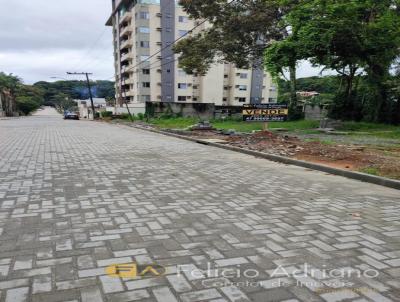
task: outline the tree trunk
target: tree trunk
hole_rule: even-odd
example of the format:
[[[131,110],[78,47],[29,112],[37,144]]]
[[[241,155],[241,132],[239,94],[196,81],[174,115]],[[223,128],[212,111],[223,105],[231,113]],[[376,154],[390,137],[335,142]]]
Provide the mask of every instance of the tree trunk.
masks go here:
[[[386,81],[389,73],[390,72],[380,65],[372,65],[369,71],[369,79],[371,87],[376,91],[374,91],[375,97],[375,108],[374,117],[373,121],[377,123],[385,121],[384,113],[385,107],[387,103],[388,95],[386,89],[385,81]]]
[[[346,77],[346,88],[344,100],[344,113],[350,116],[347,116],[352,119],[355,119],[356,112],[354,112],[355,106],[354,101],[353,88],[356,71],[357,69],[351,66],[350,67],[350,72]]]
[[[289,67],[290,79],[290,98],[289,111],[289,115],[291,119],[295,119],[298,118],[297,98],[297,90],[296,71],[296,67],[294,63],[293,65]]]

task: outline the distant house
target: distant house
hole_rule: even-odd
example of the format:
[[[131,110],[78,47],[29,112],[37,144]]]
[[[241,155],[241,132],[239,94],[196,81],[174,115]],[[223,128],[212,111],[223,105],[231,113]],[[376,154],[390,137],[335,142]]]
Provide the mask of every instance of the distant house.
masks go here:
[[[94,116],[92,115],[91,100],[89,99],[85,100],[74,100],[78,105],[80,117],[82,118],[86,118],[90,119]],[[95,106],[95,111],[98,112],[105,111],[107,106],[105,98],[93,98],[94,108]]]
[[[311,97],[318,96],[321,94],[315,91],[298,91],[297,94],[298,95],[302,97]]]
[[[5,89],[1,90],[0,91],[0,117],[3,116],[16,116],[18,115],[17,111],[15,98],[9,90]]]

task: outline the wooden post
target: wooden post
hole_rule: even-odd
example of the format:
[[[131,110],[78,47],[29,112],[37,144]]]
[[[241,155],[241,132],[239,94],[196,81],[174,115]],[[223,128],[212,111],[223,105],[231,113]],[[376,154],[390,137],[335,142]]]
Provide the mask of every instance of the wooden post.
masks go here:
[[[263,122],[263,131],[268,131],[269,126],[268,122]]]

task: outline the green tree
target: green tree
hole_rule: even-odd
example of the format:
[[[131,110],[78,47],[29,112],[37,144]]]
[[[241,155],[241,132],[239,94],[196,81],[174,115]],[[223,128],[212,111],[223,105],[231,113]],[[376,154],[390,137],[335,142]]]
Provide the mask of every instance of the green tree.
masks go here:
[[[332,112],[335,117],[356,118],[364,108],[366,102],[370,102],[366,115],[370,114],[370,119],[377,122],[384,121],[384,116],[390,102],[388,97],[386,84],[390,76],[390,66],[399,55],[400,41],[400,13],[398,0],[308,0],[297,6],[288,14],[287,19],[290,25],[296,29],[301,57],[310,59],[313,64],[337,71],[341,76],[344,84],[336,99]],[[360,79],[360,74],[367,74],[364,92],[368,96],[362,100],[357,97],[357,83]]]
[[[274,60],[279,58],[288,68],[291,81],[290,105],[293,118],[297,115],[296,74],[297,53],[296,48],[288,39],[289,34],[285,25],[284,18],[293,5],[297,5],[297,0],[236,0],[229,2],[225,0],[181,0],[180,3],[188,14],[195,19],[207,19],[212,26],[180,41],[174,48],[175,52],[180,54],[179,61],[180,66],[188,73],[206,74],[211,64],[226,62],[234,63],[238,68],[264,68],[264,51],[272,47],[275,51]],[[285,40],[286,44],[274,49],[274,41],[280,41]],[[270,72],[276,75],[283,74],[282,70],[268,68]],[[273,67],[267,61],[267,67]]]
[[[24,114],[24,115],[28,115],[39,108],[40,106],[41,105],[32,98],[33,97],[27,96],[20,96],[16,98],[16,103],[18,111]]]
[[[11,93],[15,93],[15,92],[20,84],[21,84],[21,79],[18,77],[11,74],[8,75],[3,72],[0,72],[0,89],[6,89],[11,91]]]
[[[180,65],[189,74],[195,73],[204,74],[209,68],[212,63],[219,62],[231,62],[236,64],[240,68],[246,68],[256,66],[260,67],[260,60],[267,45],[273,40],[282,39],[282,31],[277,24],[282,14],[278,1],[271,0],[267,1],[263,0],[234,0],[230,2],[223,0],[182,0],[178,2],[188,14],[194,19],[205,19],[212,25],[201,31],[178,42],[174,48],[175,52],[180,54]]]

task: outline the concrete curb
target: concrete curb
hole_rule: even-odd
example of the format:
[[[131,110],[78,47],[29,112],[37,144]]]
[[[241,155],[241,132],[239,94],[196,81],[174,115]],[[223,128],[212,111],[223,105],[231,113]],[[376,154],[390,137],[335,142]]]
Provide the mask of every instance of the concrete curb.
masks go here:
[[[343,170],[319,164],[303,161],[281,156],[264,153],[245,149],[228,145],[210,142],[200,139],[193,138],[160,130],[151,129],[137,126],[128,126],[139,129],[186,140],[223,149],[233,151],[266,159],[272,161],[319,171],[352,179],[400,190],[400,181],[358,172]]]

